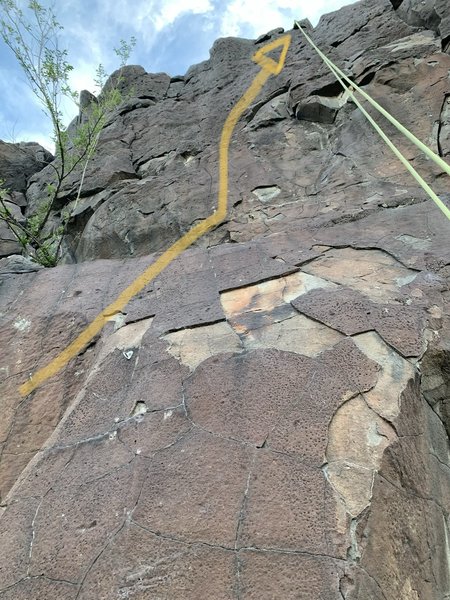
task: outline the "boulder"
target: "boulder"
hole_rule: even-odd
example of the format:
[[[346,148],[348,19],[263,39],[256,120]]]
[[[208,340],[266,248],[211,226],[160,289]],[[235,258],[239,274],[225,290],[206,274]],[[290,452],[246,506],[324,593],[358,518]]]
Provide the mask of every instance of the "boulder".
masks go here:
[[[4,180],[4,187],[12,191],[21,192],[26,191],[28,179],[35,173],[43,169],[53,159],[53,155],[40,145],[34,142],[7,143],[0,140],[0,179]]]
[[[398,6],[394,6],[397,10],[397,14],[409,24],[414,26],[432,30],[439,34],[445,45],[449,41],[450,35],[450,8],[446,0],[404,0]]]
[[[0,257],[7,256],[13,254],[21,253],[22,247],[14,234],[7,225],[5,221],[0,220]],[[24,218],[20,208],[16,204],[11,201],[10,196],[6,196],[8,197],[3,201],[2,210],[7,210],[19,223],[24,221]]]
[[[53,160],[53,156],[39,144],[32,142],[21,142],[16,144],[0,141],[0,180],[3,180],[3,188],[9,191],[5,205],[18,220],[23,220],[23,213],[27,205],[25,194],[28,182],[32,175],[41,170]],[[0,257],[20,253],[22,248],[14,235],[4,222],[0,221]]]

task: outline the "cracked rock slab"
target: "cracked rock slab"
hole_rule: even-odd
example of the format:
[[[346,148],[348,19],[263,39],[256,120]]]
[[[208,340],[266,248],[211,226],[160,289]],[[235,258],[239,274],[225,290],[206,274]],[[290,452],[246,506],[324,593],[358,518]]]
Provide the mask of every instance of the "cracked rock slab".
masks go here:
[[[119,108],[104,128],[66,244],[66,262],[82,257],[94,261],[23,273],[7,262],[0,276],[1,331],[0,512],[0,598],[24,600],[237,600],[443,600],[450,589],[447,560],[449,499],[448,438],[445,428],[448,339],[448,223],[393,158],[351,103],[340,106],[332,124],[297,120],[294,113],[318,97],[333,105],[342,90],[295,29],[282,74],[271,77],[234,132],[229,151],[229,208],[227,220],[176,259],[109,322],[87,350],[23,401],[17,387],[70,343],[92,319],[158,258],[158,253],[215,210],[218,190],[218,144],[225,117],[260,69],[250,60],[258,45],[277,38],[279,30],[257,41],[230,38],[216,42],[209,59],[176,79],[128,66],[124,83],[136,95]],[[448,149],[448,54],[444,52],[449,3],[439,0],[439,27],[419,32],[402,20],[388,0],[364,0],[323,18],[312,33],[330,57],[431,147],[445,156]],[[418,150],[400,142],[403,151],[445,202],[448,198],[448,181]],[[35,207],[50,168],[31,180],[27,198]],[[62,191],[60,205],[73,206],[76,174]],[[24,197],[13,195],[17,207],[24,208]],[[431,1],[424,5],[433,21]]]
[[[94,477],[89,481],[68,483],[65,487],[49,491],[43,499],[34,522],[34,543],[31,557],[30,574],[34,576],[44,575],[53,579],[62,579],[75,583],[79,582],[86,571],[112,535],[122,527],[126,519],[128,512],[132,510],[138,497],[145,471],[137,461],[98,478]]]
[[[178,443],[157,454],[149,464],[147,478],[142,489],[142,493],[132,518],[137,524],[150,530],[159,532],[163,535],[192,543],[199,542],[231,548],[234,547],[241,506],[251,461],[250,451],[241,443],[216,437],[200,430],[194,430]]]
[[[339,583],[343,570],[339,562],[328,558],[303,554],[298,554],[275,552],[258,552],[254,550],[244,550],[239,553],[240,571],[240,591],[245,600],[258,600],[262,598],[283,598],[283,600],[310,600],[315,597],[324,600],[341,600],[342,597],[338,589]]]
[[[330,528],[336,529],[337,509],[325,479],[320,469],[309,467],[296,457],[283,455],[264,449],[257,453],[250,475],[246,500],[237,540],[238,547],[244,547],[291,551],[302,551],[310,554],[327,555],[344,558],[346,545],[345,535],[331,543],[326,534]]]
[[[315,359],[277,350],[256,350],[245,354],[216,356],[204,362],[187,381],[185,392],[186,405],[191,419],[198,425],[218,435],[229,437],[259,447],[263,446],[266,440],[271,448],[278,451],[299,454],[309,460],[321,462],[325,452],[328,424],[336,408],[349,397],[358,392],[372,387],[376,380],[377,366],[363,355],[350,340],[346,340],[331,350],[324,352]],[[342,359],[347,365],[339,365]]]
[[[44,598],[58,598],[58,600],[76,600],[78,591],[77,586],[64,581],[54,581],[43,577],[41,578],[28,578],[21,581],[15,585],[3,591],[0,591],[0,598],[3,600],[41,600]]]
[[[350,515],[357,517],[370,503],[372,495],[373,478],[380,465],[386,447],[394,443],[397,437],[393,428],[369,408],[362,396],[350,400],[337,410],[329,427],[328,434],[326,475],[328,480],[343,499]]]
[[[420,310],[413,307],[404,306],[397,304],[379,304],[353,290],[342,287],[337,290],[313,291],[292,301],[293,306],[300,312],[325,324],[349,336],[373,330],[377,331],[383,339],[405,357],[418,357],[422,352],[423,347],[422,334],[424,327],[424,321]]]
[[[227,322],[222,322],[215,324],[192,328],[183,330],[169,334],[163,337],[169,344],[168,351],[172,356],[188,367],[193,370],[208,358],[214,355],[226,352],[238,352],[241,348],[241,343],[238,335]]]
[[[2,541],[0,548],[0,590],[7,588],[13,585],[24,578],[28,572],[30,556],[34,541],[33,528],[33,521],[41,501],[37,498],[29,498],[24,500],[19,500],[8,506],[0,515],[0,533]]]
[[[132,523],[124,527],[106,546],[96,562],[91,567],[83,583],[79,597],[80,600],[90,600],[94,598],[134,598],[159,597],[169,600],[194,600],[198,598],[208,597],[217,600],[232,600],[234,596],[234,553],[219,547],[211,547],[200,544],[188,544],[162,536],[158,533],[140,527]]]

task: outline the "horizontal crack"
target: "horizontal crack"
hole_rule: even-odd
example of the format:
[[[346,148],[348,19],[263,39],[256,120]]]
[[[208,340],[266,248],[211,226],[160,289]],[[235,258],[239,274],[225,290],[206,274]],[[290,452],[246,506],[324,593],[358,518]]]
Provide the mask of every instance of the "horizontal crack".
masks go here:
[[[175,536],[164,534],[158,531],[154,531],[131,519],[131,523],[140,529],[156,537],[188,546],[204,546],[211,548],[220,549],[229,552],[236,553],[250,551],[265,553],[270,553],[288,555],[295,555],[322,558],[326,558],[338,561],[342,563],[346,563],[346,560],[330,554],[318,553],[298,549],[294,549],[271,547],[245,546],[236,547],[210,543],[202,540],[194,541],[189,541],[181,539]]]
[[[42,579],[48,581],[56,583],[63,583],[74,587],[78,587],[79,583],[75,583],[69,580],[53,578],[48,576],[42,575],[38,575],[34,576],[28,576],[24,577],[12,584],[4,588],[0,588],[0,595],[7,591],[12,589],[21,583],[26,582],[24,581],[38,580]]]

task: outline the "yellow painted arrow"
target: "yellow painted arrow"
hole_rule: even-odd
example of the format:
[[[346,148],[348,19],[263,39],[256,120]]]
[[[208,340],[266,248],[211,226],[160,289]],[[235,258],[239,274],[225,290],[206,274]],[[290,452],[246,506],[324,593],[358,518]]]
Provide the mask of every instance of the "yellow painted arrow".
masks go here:
[[[219,183],[218,206],[213,214],[196,225],[192,228],[172,245],[153,263],[139,276],[81,332],[79,336],[71,343],[54,359],[48,364],[33,374],[28,381],[19,387],[19,391],[22,396],[26,396],[48,379],[60,371],[68,362],[82,351],[85,347],[101,330],[108,321],[123,310],[130,300],[149,283],[176,258],[203,235],[218,225],[226,218],[228,205],[228,152],[232,134],[236,125],[243,113],[250,105],[259,93],[267,80],[272,75],[278,75],[283,68],[292,36],[287,34],[269,43],[257,51],[252,58],[261,68],[249,87],[229,113],[222,130],[219,149]],[[268,53],[281,49],[281,53],[278,62],[268,56]]]

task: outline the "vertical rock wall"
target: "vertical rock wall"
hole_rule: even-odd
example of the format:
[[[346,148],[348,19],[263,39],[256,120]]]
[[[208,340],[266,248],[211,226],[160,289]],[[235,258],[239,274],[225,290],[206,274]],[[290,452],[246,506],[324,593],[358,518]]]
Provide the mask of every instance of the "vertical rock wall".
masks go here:
[[[256,44],[248,40],[218,40],[209,61],[191,69],[182,80],[130,70],[137,97],[108,125],[69,239],[74,257],[88,261],[40,270],[10,257],[0,262],[0,361],[2,418],[0,424],[0,600],[150,599],[179,600],[448,600],[450,585],[449,552],[450,477],[449,456],[449,224],[393,161],[352,106],[322,100],[340,96],[333,83],[294,35],[286,72],[245,115],[230,147],[230,218],[225,224],[176,259],[107,324],[80,355],[25,398],[18,387],[59,353],[159,255],[189,224],[209,214],[217,191],[217,139],[226,114],[255,72],[249,60]],[[365,86],[446,157],[443,103],[448,90],[448,60],[437,29],[420,30],[401,19],[387,1],[362,2],[323,18],[313,36]],[[406,144],[403,148],[445,200],[446,179]],[[42,171],[27,190],[29,203],[37,202],[46,174]],[[107,151],[121,164],[111,168]]]

